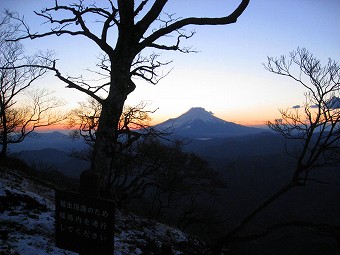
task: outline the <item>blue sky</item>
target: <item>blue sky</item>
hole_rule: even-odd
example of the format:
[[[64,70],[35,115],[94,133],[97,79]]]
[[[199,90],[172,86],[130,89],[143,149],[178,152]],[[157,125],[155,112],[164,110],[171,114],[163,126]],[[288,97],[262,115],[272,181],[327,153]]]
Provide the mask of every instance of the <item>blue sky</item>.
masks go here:
[[[199,53],[185,54],[167,52],[162,55],[163,60],[174,60],[164,71],[173,68],[170,74],[155,86],[137,80],[137,89],[128,97],[127,104],[133,105],[145,99],[151,103],[150,109],[160,108],[153,116],[155,122],[163,121],[171,117],[176,117],[192,107],[203,107],[217,116],[226,120],[247,125],[259,125],[268,120],[279,117],[277,108],[286,108],[302,103],[304,90],[301,86],[285,78],[270,73],[263,68],[262,63],[266,61],[267,56],[279,56],[301,47],[306,48],[325,63],[329,57],[338,62],[340,55],[340,0],[251,0],[249,7],[239,19],[237,23],[225,26],[187,27],[196,31],[196,35],[184,44],[193,47]],[[27,51],[32,52],[39,49],[52,49],[57,52],[60,66],[63,72],[75,76],[84,73],[84,69],[92,66],[100,52],[96,47],[82,37],[68,37],[60,38],[53,37],[44,39],[24,42]],[[236,0],[169,0],[166,11],[182,17],[191,16],[219,16],[232,11],[240,1]],[[32,14],[32,10],[38,10],[55,1],[31,0],[0,0],[0,7],[16,11],[24,15],[33,30],[41,28],[41,21]],[[87,98],[79,92],[65,88],[64,84],[51,75],[41,81],[41,85],[57,91],[58,95],[66,99],[69,107],[74,107],[79,102]]]

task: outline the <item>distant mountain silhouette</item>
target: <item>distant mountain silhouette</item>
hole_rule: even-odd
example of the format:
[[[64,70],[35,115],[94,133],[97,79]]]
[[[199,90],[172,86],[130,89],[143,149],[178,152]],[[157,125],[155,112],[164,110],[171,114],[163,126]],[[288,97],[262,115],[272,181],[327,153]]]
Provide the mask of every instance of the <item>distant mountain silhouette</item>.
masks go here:
[[[226,121],[214,116],[212,112],[207,112],[204,108],[198,107],[194,107],[185,113],[176,118],[173,118],[166,121],[155,126],[156,129],[161,130],[166,130],[174,135],[179,136],[200,139],[206,139],[228,137],[239,136],[251,134],[257,134],[265,131],[257,128],[243,126],[235,123]]]
[[[49,148],[63,151],[70,152],[76,150],[80,150],[88,148],[83,139],[72,139],[70,136],[57,131],[47,133],[41,133],[35,132],[25,138],[23,142],[16,144],[10,144],[9,149],[10,147],[10,152],[19,152],[25,150],[40,150]]]
[[[42,170],[47,170],[51,167],[61,172],[67,176],[75,178],[79,178],[80,172],[90,167],[88,162],[75,158],[71,157],[71,152],[84,150],[88,148],[88,146],[83,139],[72,139],[70,136],[57,131],[48,133],[39,133],[35,132],[28,136],[23,142],[16,144],[10,144],[9,149],[9,153],[16,155],[30,165],[34,165],[40,168],[46,168]]]
[[[72,157],[70,153],[54,149],[42,149],[40,150],[25,150],[21,151],[18,155],[20,159],[24,160],[28,165],[34,165],[39,168],[42,168],[42,170],[46,170],[50,167],[61,172],[62,173],[67,176],[75,178],[79,178],[81,172],[89,168],[90,164],[89,162]]]

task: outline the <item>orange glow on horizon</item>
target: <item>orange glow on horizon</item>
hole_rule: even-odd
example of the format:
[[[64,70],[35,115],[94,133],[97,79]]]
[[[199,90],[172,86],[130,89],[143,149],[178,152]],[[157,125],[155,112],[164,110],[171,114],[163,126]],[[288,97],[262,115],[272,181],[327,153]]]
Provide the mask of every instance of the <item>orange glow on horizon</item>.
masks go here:
[[[38,132],[46,132],[58,130],[62,130],[67,131],[65,130],[70,130],[70,131],[75,129],[77,128],[69,128],[69,125],[65,124],[56,124],[54,125],[48,126],[36,128],[35,130]]]
[[[277,110],[266,112],[259,110],[254,110],[256,109],[251,110],[247,109],[247,110],[236,112],[226,114],[225,112],[215,112],[214,116],[223,120],[245,126],[262,127],[266,126],[267,122],[279,118],[279,113]],[[45,127],[41,127],[36,129],[37,132],[51,132],[56,130],[65,131],[63,132],[75,130],[78,128],[76,127],[71,127],[66,123],[61,123],[59,124],[53,125]],[[182,113],[180,114],[173,114],[169,115],[161,114],[155,114],[155,116],[150,116],[151,120],[146,123],[147,125],[152,126],[159,124],[171,118],[175,118],[179,117]]]

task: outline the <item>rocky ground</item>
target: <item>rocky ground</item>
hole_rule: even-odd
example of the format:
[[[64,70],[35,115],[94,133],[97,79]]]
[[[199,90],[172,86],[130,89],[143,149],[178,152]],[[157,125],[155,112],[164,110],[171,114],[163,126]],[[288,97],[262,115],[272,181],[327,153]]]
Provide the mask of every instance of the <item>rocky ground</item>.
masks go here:
[[[0,255],[43,255],[47,254],[58,255],[71,255],[76,253],[57,248],[54,241],[54,190],[50,187],[26,177],[19,171],[5,168],[0,166]],[[115,247],[114,255],[165,254],[210,254],[209,247],[203,242],[174,228],[130,214],[126,214],[116,210]]]

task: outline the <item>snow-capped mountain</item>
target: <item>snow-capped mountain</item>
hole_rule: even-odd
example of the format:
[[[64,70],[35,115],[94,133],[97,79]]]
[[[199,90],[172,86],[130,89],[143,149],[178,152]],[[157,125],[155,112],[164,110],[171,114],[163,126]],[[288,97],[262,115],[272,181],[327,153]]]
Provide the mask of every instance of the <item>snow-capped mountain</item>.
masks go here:
[[[248,127],[226,121],[214,116],[212,112],[207,111],[203,108],[199,107],[194,107],[185,113],[176,118],[173,118],[166,121],[155,126],[159,130],[166,130],[173,133],[174,135],[186,137],[205,139],[210,138],[215,138],[235,136],[254,134],[263,132],[264,130],[256,128]]]
[[[176,118],[172,118],[158,125],[165,128],[170,127],[176,128],[185,125],[190,125],[194,120],[198,119],[207,123],[221,123],[225,122],[225,121],[221,119],[214,116],[212,112],[207,112],[204,108],[198,107],[194,107],[189,110],[183,114]]]

